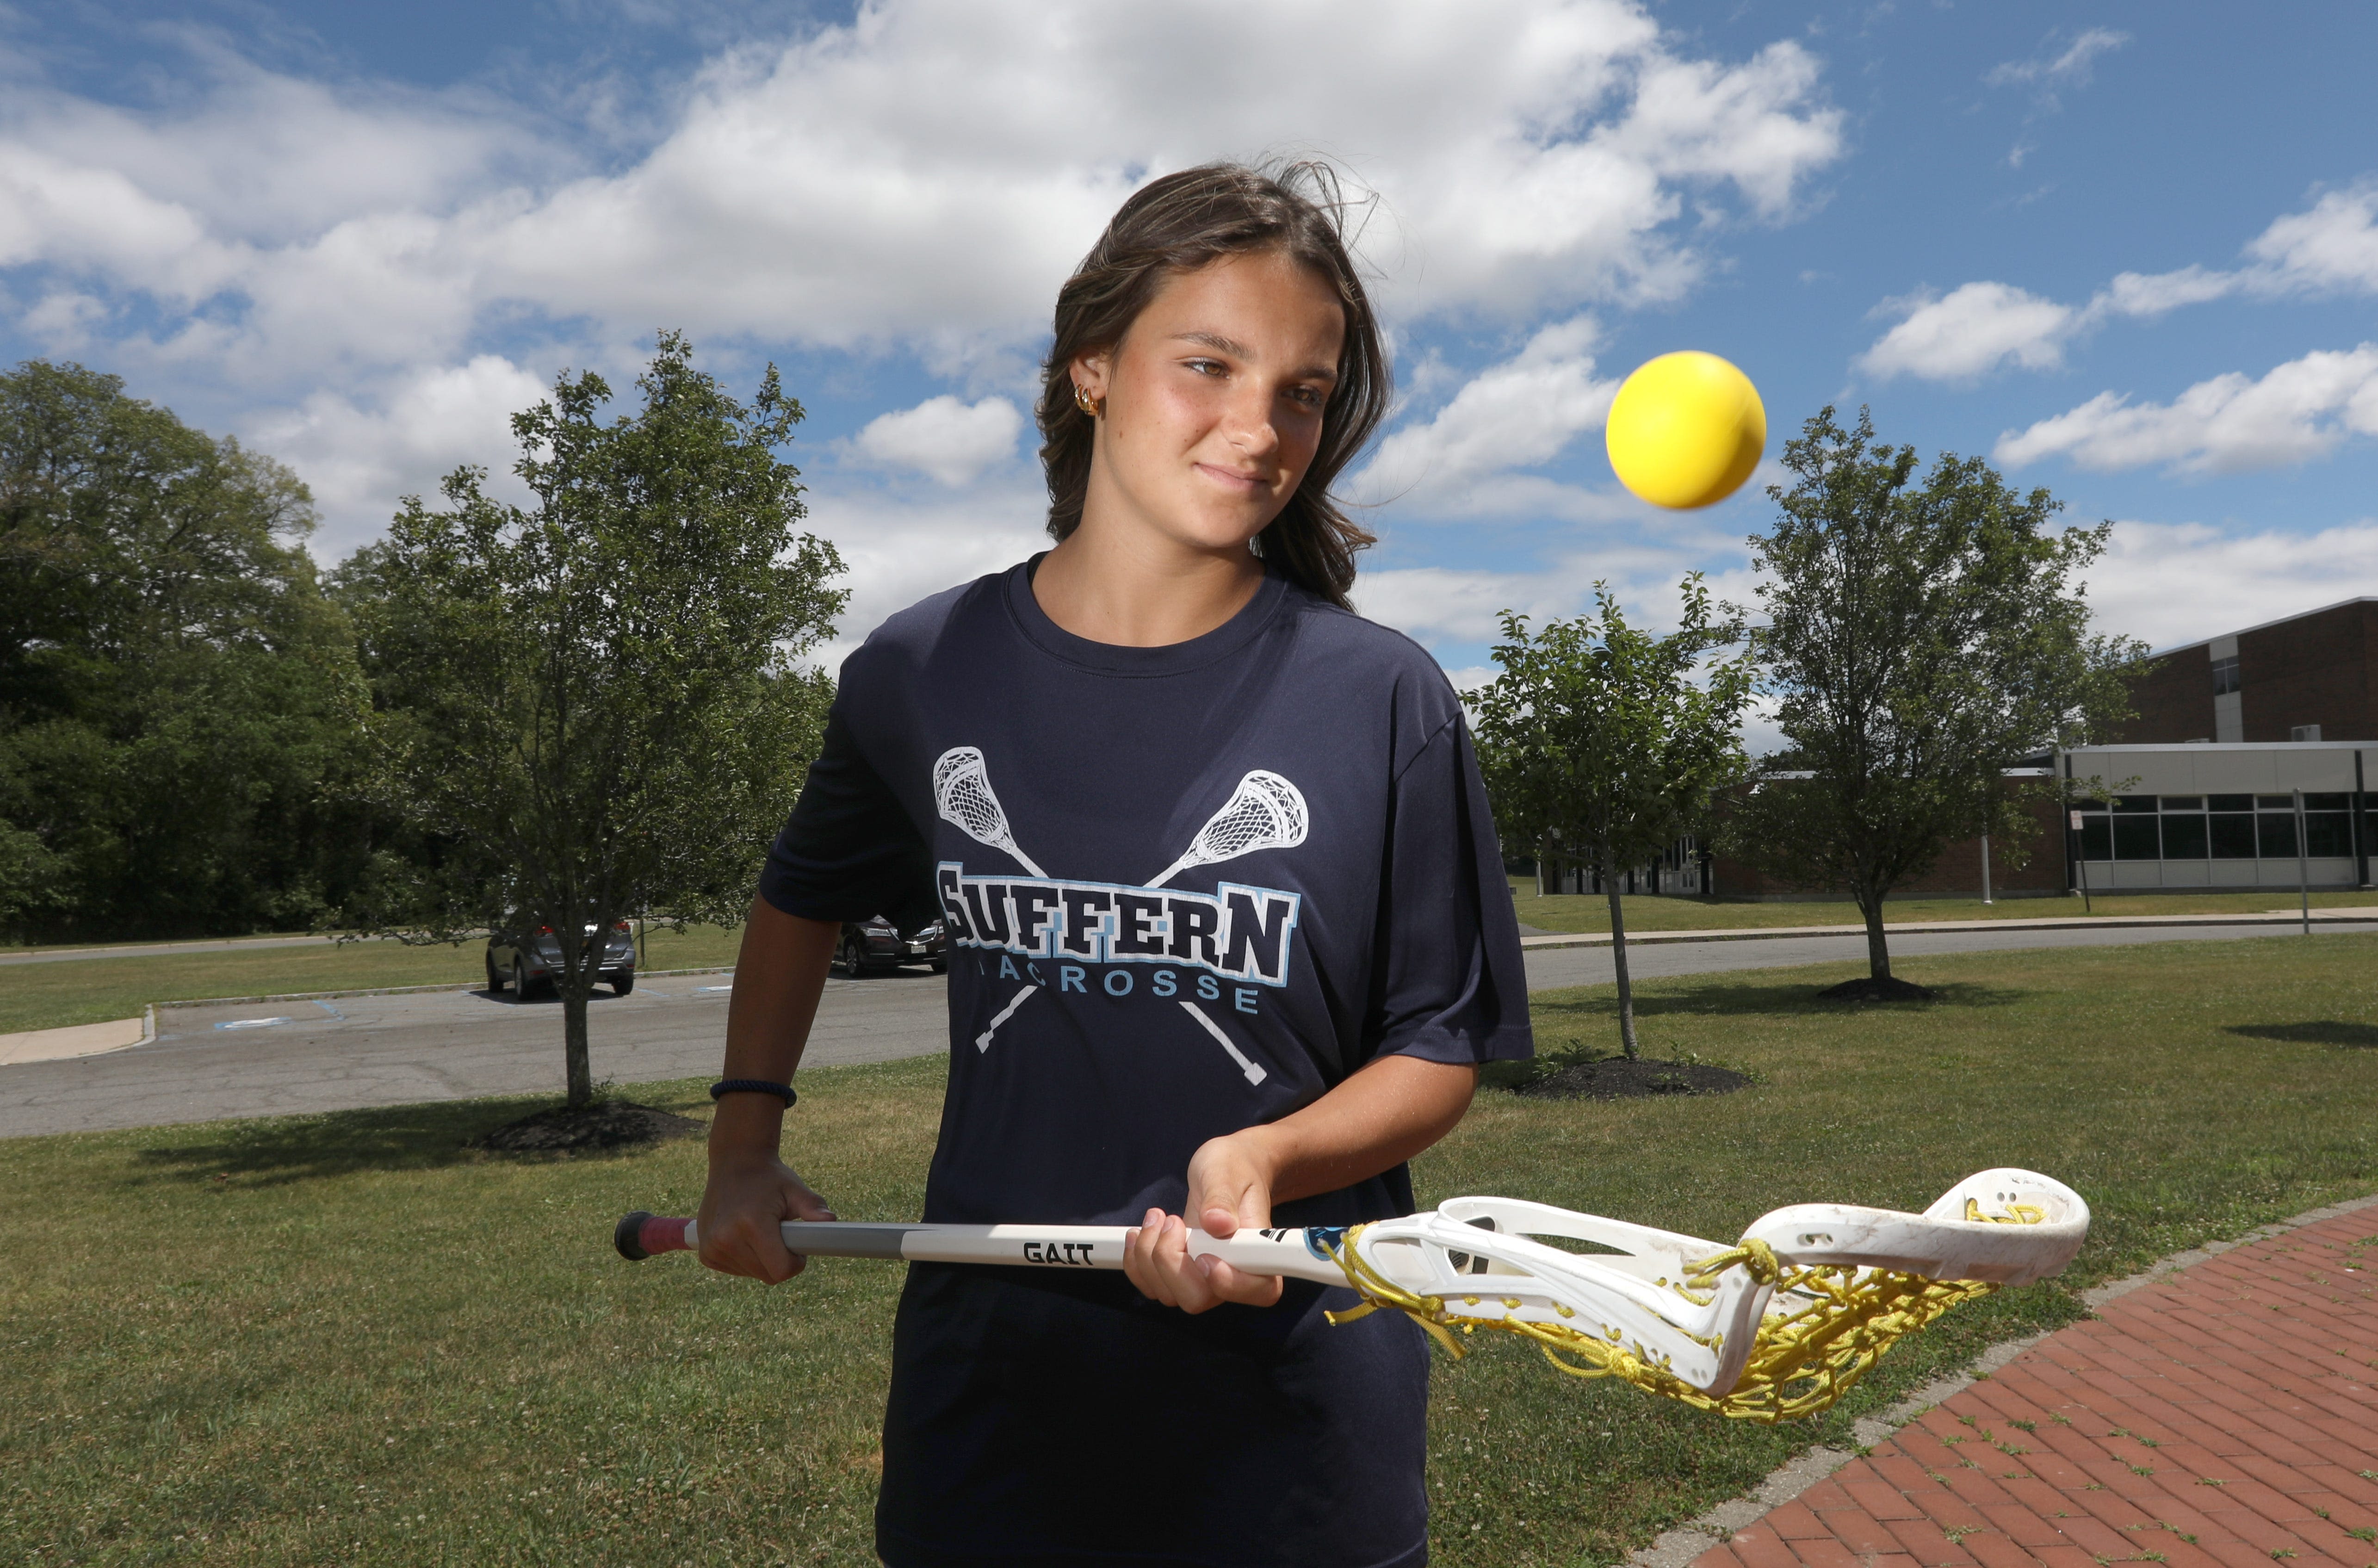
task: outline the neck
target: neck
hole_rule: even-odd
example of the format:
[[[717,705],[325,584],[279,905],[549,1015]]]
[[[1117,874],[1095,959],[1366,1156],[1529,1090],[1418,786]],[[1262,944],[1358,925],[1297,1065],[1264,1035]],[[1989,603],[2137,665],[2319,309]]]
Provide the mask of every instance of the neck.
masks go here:
[[[1264,577],[1263,563],[1241,546],[1217,552],[1181,546],[1173,541],[1124,537],[1117,530],[1096,527],[1086,522],[1043,558],[1033,580],[1034,597],[1044,613],[1063,631],[1089,641],[1122,646],[1160,646],[1192,640],[1223,625],[1253,598]]]

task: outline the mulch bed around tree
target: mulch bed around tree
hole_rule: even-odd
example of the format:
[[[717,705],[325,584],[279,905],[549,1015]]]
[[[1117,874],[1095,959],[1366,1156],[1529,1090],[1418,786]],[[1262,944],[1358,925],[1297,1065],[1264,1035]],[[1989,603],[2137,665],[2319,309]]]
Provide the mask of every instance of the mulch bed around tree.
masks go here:
[[[1642,1059],[1631,1061],[1619,1057],[1569,1065],[1518,1087],[1517,1092],[1535,1097],[1608,1100],[1666,1095],[1727,1093],[1747,1086],[1753,1080],[1746,1074],[1703,1063]]]
[[[580,1109],[558,1107],[541,1111],[495,1128],[472,1140],[471,1146],[495,1153],[546,1152],[617,1149],[704,1134],[708,1130],[703,1123],[631,1102],[602,1101]]]
[[[1818,995],[1822,999],[1855,1001],[1929,1001],[1936,995],[1932,989],[1893,977],[1879,980],[1868,975],[1821,990]]]

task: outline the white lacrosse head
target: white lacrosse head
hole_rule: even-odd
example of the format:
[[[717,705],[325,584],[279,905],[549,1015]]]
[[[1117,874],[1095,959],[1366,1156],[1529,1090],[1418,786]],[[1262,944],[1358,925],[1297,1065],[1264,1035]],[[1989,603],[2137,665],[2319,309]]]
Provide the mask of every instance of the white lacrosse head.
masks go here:
[[[932,770],[932,787],[937,814],[978,842],[1006,851],[1035,877],[1045,875],[1015,843],[1002,807],[989,781],[986,761],[980,750],[970,746],[951,748],[938,758]]]
[[[1309,812],[1303,794],[1291,780],[1276,773],[1259,769],[1245,774],[1228,801],[1205,823],[1183,856],[1147,885],[1159,887],[1182,870],[1222,862],[1261,850],[1292,848],[1304,842],[1309,826]]]
[[[1713,1397],[1732,1392],[1752,1353],[1762,1317],[1800,1314],[1815,1297],[1759,1282],[1739,1263],[1723,1270],[1706,1291],[1686,1294],[1700,1262],[1734,1249],[1723,1244],[1523,1200],[1462,1197],[1431,1212],[1368,1224],[1355,1237],[1362,1260],[1401,1289],[1438,1301],[1448,1321],[1536,1323],[1593,1336]],[[2090,1216],[2086,1202],[2070,1188],[2035,1172],[1996,1168],[1965,1178],[1919,1215],[1841,1204],[1797,1205],[1771,1212],[1745,1231],[1744,1241],[1765,1243],[1784,1269],[1823,1267],[1887,1272],[1946,1283],[2022,1284],[2056,1275],[2071,1261],[2086,1236]],[[1584,1242],[1611,1250],[1582,1254],[1551,1246],[1536,1237]]]

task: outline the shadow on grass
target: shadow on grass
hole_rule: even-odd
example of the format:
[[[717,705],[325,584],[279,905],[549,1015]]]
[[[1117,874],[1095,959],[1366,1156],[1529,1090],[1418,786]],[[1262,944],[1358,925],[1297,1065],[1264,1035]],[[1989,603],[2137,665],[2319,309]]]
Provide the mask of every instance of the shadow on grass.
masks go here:
[[[1721,980],[1677,989],[1663,982],[1650,983],[1658,989],[1637,989],[1634,1008],[1639,1019],[1675,1015],[1738,1017],[1779,1015],[1840,1017],[1846,1011],[1843,1003],[1820,998],[1819,985],[1806,982],[1791,984],[1750,984]],[[1891,1011],[1948,1007],[2004,1007],[2024,1001],[2033,994],[2020,988],[1967,982],[1932,983],[1933,998],[1922,1002],[1858,1004],[1860,1009]],[[1606,995],[1573,1000],[1541,995],[1531,998],[1531,1011],[1543,1018],[1615,1017],[1615,995]]]
[[[2319,1044],[2351,1049],[2378,1049],[2378,1025],[2342,1021],[2307,1021],[2293,1023],[2250,1024],[2225,1026],[2225,1033],[2291,1043]]]
[[[553,1097],[517,1097],[335,1112],[314,1116],[214,1123],[159,1129],[176,1140],[140,1148],[135,1157],[138,1167],[162,1177],[224,1176],[247,1178],[256,1185],[276,1185],[368,1171],[429,1170],[496,1157],[467,1147],[471,1140],[526,1115],[558,1104]],[[583,1151],[552,1158],[613,1158],[634,1151]],[[669,1107],[679,1097],[659,1092],[639,1095],[642,1102]]]

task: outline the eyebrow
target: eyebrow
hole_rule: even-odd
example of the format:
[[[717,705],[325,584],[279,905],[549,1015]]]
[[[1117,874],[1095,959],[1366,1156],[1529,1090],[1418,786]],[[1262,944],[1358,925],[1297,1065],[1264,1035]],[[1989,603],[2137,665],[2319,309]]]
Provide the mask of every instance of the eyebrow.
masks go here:
[[[1256,358],[1255,352],[1225,335],[1201,331],[1188,331],[1173,334],[1171,341],[1196,344],[1224,354],[1245,359]],[[1336,366],[1311,366],[1295,372],[1299,378],[1335,381],[1338,373]]]

